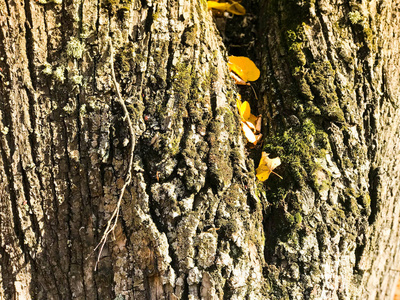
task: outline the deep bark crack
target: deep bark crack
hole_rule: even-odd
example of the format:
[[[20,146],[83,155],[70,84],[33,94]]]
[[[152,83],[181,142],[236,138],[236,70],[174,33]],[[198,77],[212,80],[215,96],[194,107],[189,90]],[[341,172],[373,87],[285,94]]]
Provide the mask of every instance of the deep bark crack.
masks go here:
[[[67,217],[66,221],[67,225],[67,231],[66,235],[67,239],[68,264],[68,275],[72,274],[71,273],[72,259],[73,254],[72,253],[72,248],[74,245],[72,239],[72,218],[73,212],[72,205],[73,207],[72,194],[72,183],[70,175],[72,170],[71,165],[68,148],[68,131],[65,119],[61,119],[63,129],[65,137],[64,138],[64,150],[66,162],[67,169],[65,173],[67,185],[65,196],[65,200],[67,204]],[[68,284],[68,289],[67,289],[71,300],[73,295],[71,282],[70,280],[70,276],[66,276],[66,280]]]

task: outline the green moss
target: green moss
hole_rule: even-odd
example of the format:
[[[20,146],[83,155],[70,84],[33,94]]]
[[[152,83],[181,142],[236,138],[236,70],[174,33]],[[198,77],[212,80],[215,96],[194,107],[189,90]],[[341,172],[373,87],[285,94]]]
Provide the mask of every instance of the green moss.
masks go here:
[[[217,114],[219,114],[223,116],[225,130],[229,132],[231,136],[237,134],[237,128],[239,125],[236,121],[236,119],[233,113],[230,109],[226,108],[218,108],[217,110]]]
[[[297,226],[299,226],[302,221],[302,217],[300,212],[297,212],[294,216],[294,220]]]
[[[293,30],[289,30],[286,32],[287,40],[293,42],[297,40],[297,36],[296,34]]]
[[[269,201],[278,202],[286,195],[286,191],[303,186],[305,184],[311,184],[317,190],[324,190],[330,185],[329,181],[324,182],[316,179],[315,174],[321,168],[316,162],[318,158],[325,159],[326,153],[330,151],[330,146],[327,134],[322,130],[317,128],[320,126],[308,118],[303,121],[301,126],[289,128],[289,129],[270,137],[266,137],[263,151],[271,154],[271,157],[277,156],[281,157],[282,165],[274,170],[286,179],[283,182],[273,177],[269,179],[268,185],[273,187],[267,196]],[[274,190],[275,186],[283,189]]]
[[[289,214],[287,214],[286,217],[287,222],[292,225],[295,224],[295,219],[293,215]]]
[[[303,40],[305,40],[304,28],[308,26],[302,22],[295,30],[288,30],[286,33],[286,43],[288,48],[289,62],[296,84],[287,87],[285,97],[285,107],[291,110],[299,112],[300,117],[308,117],[312,116],[321,117],[340,123],[345,123],[344,113],[339,105],[339,99],[336,93],[336,89],[335,80],[336,72],[329,61],[317,61],[308,65],[303,50]]]
[[[216,81],[217,80],[218,72],[217,68],[213,66],[211,66],[209,71],[206,75],[206,76],[204,80],[201,84],[202,90],[205,90],[203,91],[210,89],[212,82]]]
[[[317,188],[320,193],[325,192],[330,189],[331,185],[331,182],[327,180],[325,180],[318,186],[317,187]]]
[[[169,148],[171,156],[172,156],[176,155],[179,151],[180,141],[181,139],[178,137],[170,139]]]
[[[377,51],[376,50],[377,43],[373,30],[367,25],[369,24],[364,24],[363,29],[364,39],[367,47],[371,50]]]
[[[174,90],[181,99],[187,99],[187,98],[190,93],[190,89],[192,81],[191,70],[192,72],[192,66],[186,63],[180,62],[173,68],[173,70],[172,85]]]
[[[338,122],[343,122],[345,121],[343,112],[338,104],[339,100],[336,93],[335,76],[335,71],[329,61],[324,61],[320,62],[316,62],[311,64],[310,70],[305,77],[316,100],[314,100],[321,112],[321,115],[331,120]]]
[[[304,145],[302,138],[302,134],[291,129],[287,130],[281,135],[266,139],[267,144],[265,144],[264,149],[267,153],[272,153],[273,156],[280,156],[283,163],[282,167],[287,166],[287,169],[289,169],[292,177],[294,177],[299,184],[303,184],[304,182],[303,178],[304,170],[302,166],[301,159],[302,155],[308,156],[308,145]],[[303,145],[306,148],[302,148]]]
[[[304,35],[304,23],[297,25],[294,29],[293,27],[286,31],[286,40],[289,58],[290,65],[292,68],[292,75],[297,76],[301,73],[302,69],[306,64],[306,59],[305,55],[303,51],[304,43],[303,45]]]
[[[324,153],[320,153],[319,157],[325,157],[326,153],[326,151],[330,151],[331,150],[330,145],[328,134],[325,131],[321,130],[316,130],[315,135],[315,143],[318,148],[322,151],[325,150],[325,152]]]
[[[310,103],[314,98],[310,87],[303,76],[299,80],[299,88],[302,96],[307,100],[311,100]],[[312,106],[316,107],[313,105],[312,105]]]
[[[316,131],[314,123],[309,119],[305,119],[303,123],[303,134],[307,136],[314,136],[316,133]]]
[[[126,78],[124,77],[131,78],[133,75],[133,69],[136,61],[136,63],[140,64],[144,59],[142,55],[136,55],[135,52],[134,47],[132,42],[129,42],[119,49],[115,57],[115,64],[117,72],[121,77],[122,78]]]
[[[290,226],[295,228],[299,228],[303,219],[300,212],[296,212],[295,214],[289,214],[291,213],[286,214],[286,220]],[[287,237],[286,240],[287,240],[296,245],[298,244],[299,240],[298,241],[298,236],[296,233],[296,231],[291,231]]]

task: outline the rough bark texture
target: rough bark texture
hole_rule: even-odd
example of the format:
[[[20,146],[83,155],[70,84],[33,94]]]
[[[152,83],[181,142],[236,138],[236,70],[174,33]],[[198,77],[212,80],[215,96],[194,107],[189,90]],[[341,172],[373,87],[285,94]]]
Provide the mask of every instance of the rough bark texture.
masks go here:
[[[193,298],[216,299],[222,297],[257,299],[261,297],[263,250],[261,203],[255,198],[253,165],[247,160],[236,109],[234,93],[226,65],[226,55],[219,35],[203,1],[64,1],[60,4],[50,1],[7,1],[0,1],[1,43],[0,52],[2,73],[1,100],[1,297],[8,299],[111,299],[124,296],[128,299],[168,299]],[[98,270],[94,271],[97,254],[92,251],[101,238],[104,226],[114,209],[127,173],[130,137],[111,82],[109,38],[114,45],[117,77],[134,126],[136,142],[132,183],[123,200],[120,220],[112,238],[101,254]]]
[[[398,272],[399,260],[399,206],[397,202],[399,191],[400,169],[398,165],[400,140],[399,81],[399,2],[393,1],[262,1],[260,28],[266,28],[266,34],[260,35],[260,57],[263,74],[261,111],[269,117],[265,151],[282,156],[285,181],[274,180],[268,183],[267,199],[271,205],[264,219],[266,241],[265,258],[268,264],[267,276],[272,285],[272,295],[278,298],[302,299],[390,299]]]
[[[230,52],[251,55],[261,67],[262,77],[257,85],[260,101],[252,104],[266,117],[264,151],[281,156],[284,181],[271,177],[264,186],[255,182],[253,157],[259,156],[260,149],[248,151],[242,136],[236,106],[236,92],[226,68],[226,51],[204,0],[140,0],[24,1],[0,0],[0,298],[9,299],[361,299],[389,298],[400,263],[398,230],[400,207],[395,203],[399,178],[399,106],[398,4],[391,1],[352,2],[264,0],[243,2],[248,10],[247,17],[227,20],[226,41],[245,34],[251,42]],[[131,138],[111,80],[109,39],[114,47],[117,78],[134,127],[135,137],[133,181],[124,196],[118,226],[103,251],[95,272],[97,252],[93,252],[115,207],[126,178]]]

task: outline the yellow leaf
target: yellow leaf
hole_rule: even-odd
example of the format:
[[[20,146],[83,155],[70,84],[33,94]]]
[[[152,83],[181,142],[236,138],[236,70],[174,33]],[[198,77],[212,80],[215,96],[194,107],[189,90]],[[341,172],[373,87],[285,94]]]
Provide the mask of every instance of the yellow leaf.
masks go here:
[[[236,85],[251,85],[245,81],[236,74],[233,72],[230,72],[231,77],[234,79]],[[231,71],[231,69],[229,70]],[[229,64],[228,65],[229,67]]]
[[[208,9],[213,9],[221,11],[227,11],[233,14],[238,15],[245,15],[246,11],[244,7],[238,3],[236,2],[231,3],[223,2],[225,3],[220,3],[216,1],[209,1],[207,2],[208,6]]]
[[[268,179],[270,174],[273,173],[282,179],[282,177],[274,172],[272,171],[281,164],[281,161],[279,157],[278,157],[271,159],[269,158],[269,154],[264,152],[262,152],[262,156],[258,167],[256,170],[256,174],[257,178],[261,181],[264,181]]]
[[[242,120],[241,121],[242,129],[245,136],[248,141],[249,142],[255,145],[261,140],[263,134],[260,134],[261,128],[261,115],[257,117],[251,114],[251,109],[249,103],[246,101],[242,103],[240,95],[237,99],[237,106]]]
[[[239,108],[239,112],[242,119],[243,120],[245,121],[248,120],[251,115],[251,111],[249,103],[246,101],[242,103],[242,104]]]
[[[245,15],[246,13],[246,11],[244,7],[238,3],[237,2],[233,2],[228,8],[227,11],[233,14],[238,15]]]
[[[243,122],[243,121],[241,122],[242,130],[248,142],[254,144],[252,145],[256,145],[262,138],[262,134],[255,134],[253,129],[252,128],[253,124],[252,124],[249,122]]]
[[[248,126],[245,122],[242,122],[242,129],[245,136],[248,141],[249,142],[254,144],[255,142],[256,144],[257,139],[255,135],[251,129]]]
[[[256,115],[251,114],[248,119],[248,121],[252,123],[254,128],[255,129],[256,129],[256,125],[257,123],[258,117],[254,116]]]
[[[257,118],[257,117],[251,114],[251,109],[249,103],[246,101],[242,103],[240,99],[238,97],[237,102],[237,106],[241,117],[244,122],[249,121],[252,123],[254,128],[256,126]]]
[[[237,74],[242,80],[246,82],[249,81],[254,81],[258,79],[260,75],[260,71],[256,66],[253,61],[246,57],[239,56],[230,56],[229,59],[228,66],[230,70]]]
[[[253,131],[254,134],[256,130],[255,128],[255,125],[251,122],[249,121],[247,121],[245,122],[248,127]]]

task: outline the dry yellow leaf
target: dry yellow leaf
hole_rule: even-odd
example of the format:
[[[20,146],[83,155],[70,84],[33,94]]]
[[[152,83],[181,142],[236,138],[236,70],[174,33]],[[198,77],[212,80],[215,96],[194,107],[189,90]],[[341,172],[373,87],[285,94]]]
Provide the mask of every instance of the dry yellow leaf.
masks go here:
[[[252,128],[250,127],[254,125],[253,124],[249,122],[243,122],[243,121],[241,122],[242,130],[245,136],[249,143],[251,143],[254,145],[255,145],[261,140],[262,136],[262,134],[256,134]]]
[[[230,72],[231,77],[234,79],[236,85],[251,85],[245,81],[236,74],[234,72]],[[229,69],[231,71],[232,71],[230,67]]]
[[[253,132],[254,134],[256,131],[255,126],[252,122],[248,121],[245,122],[246,124]]]
[[[247,101],[243,102],[242,102],[239,97],[237,100],[237,105],[239,112],[240,115],[242,119],[242,121],[246,122],[248,121],[252,123],[254,128],[257,126],[258,119],[261,116],[257,117],[250,113],[252,112],[251,111],[250,105]]]
[[[246,11],[244,7],[238,3],[237,2],[229,3],[228,2],[220,3],[216,1],[209,1],[207,2],[208,6],[208,9],[214,9],[220,11],[226,11],[233,14],[238,15],[245,15]]]
[[[249,103],[246,101],[242,103],[241,98],[242,97],[238,97],[237,101],[237,105],[241,119],[241,124],[243,132],[247,140],[251,143],[255,145],[261,140],[263,134],[260,134],[261,128],[261,115],[257,117],[251,114],[251,109]]]
[[[257,178],[261,181],[264,181],[268,179],[270,174],[273,173],[282,179],[282,177],[274,172],[272,171],[281,164],[281,161],[279,157],[273,158],[274,159],[269,158],[269,154],[265,152],[262,152],[262,156],[258,167],[256,170],[256,174]]]
[[[245,136],[248,141],[249,142],[254,144],[255,143],[257,139],[255,135],[251,129],[248,126],[245,122],[241,122],[243,132]]]
[[[262,134],[261,133],[259,134],[254,135],[256,136],[256,141],[252,144],[256,145],[262,138]]]
[[[246,57],[240,56],[230,56],[229,59],[228,65],[229,69],[238,75],[242,80],[246,82],[250,81],[254,81],[258,79],[260,75],[260,71],[256,66],[253,61]]]
[[[238,106],[239,112],[240,115],[243,121],[244,121],[248,120],[251,115],[251,109],[249,103],[246,101],[242,103],[241,102],[237,104],[240,104],[240,106]]]

